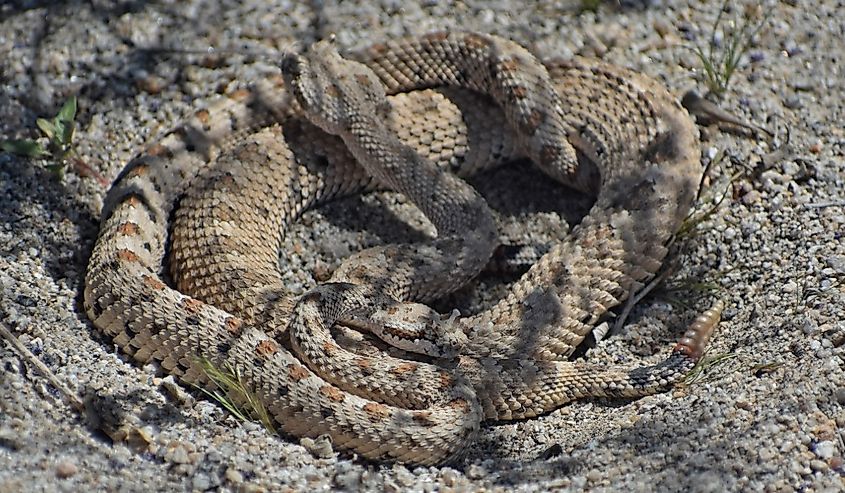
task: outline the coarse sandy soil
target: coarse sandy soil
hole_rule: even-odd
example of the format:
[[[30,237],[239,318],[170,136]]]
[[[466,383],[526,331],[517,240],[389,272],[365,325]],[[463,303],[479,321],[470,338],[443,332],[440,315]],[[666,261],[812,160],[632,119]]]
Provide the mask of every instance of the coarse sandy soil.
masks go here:
[[[629,364],[661,361],[694,315],[719,296],[727,307],[708,354],[724,356],[696,383],[634,401],[596,400],[573,403],[536,420],[486,425],[463,461],[450,467],[414,468],[363,462],[341,453],[318,459],[291,437],[271,437],[259,425],[240,423],[215,402],[169,381],[157,368],[133,363],[96,332],[81,308],[82,277],[95,238],[106,185],[84,170],[71,169],[59,180],[46,167],[50,162],[0,154],[0,321],[63,382],[99,410],[108,409],[137,433],[131,441],[114,441],[97,428],[94,417],[76,414],[48,381],[4,341],[0,343],[0,491],[322,491],[326,490],[445,491],[483,490],[702,491],[845,491],[845,132],[842,124],[845,113],[845,5],[840,1],[765,1],[766,24],[752,41],[719,105],[742,119],[774,131],[774,140],[737,128],[702,127],[702,166],[710,164],[699,208],[712,211],[674,255],[678,267],[665,286],[637,305],[624,329],[600,341],[582,357],[601,364]],[[37,138],[36,118],[52,116],[71,94],[80,98],[74,147],[80,159],[110,182],[135,152],[216,94],[277,71],[273,56],[205,52],[209,48],[267,54],[336,34],[340,47],[352,49],[392,37],[448,29],[479,30],[515,39],[543,58],[589,55],[638,70],[660,80],[679,96],[692,87],[706,92],[701,63],[691,49],[715,39],[714,51],[724,50],[752,2],[733,2],[714,38],[711,31],[722,1],[607,1],[594,12],[582,8],[590,2],[313,2],[196,0],[178,1],[20,1],[0,4],[0,138]],[[362,246],[420,236],[400,218],[416,218],[414,210],[393,193],[348,199],[308,213],[286,239],[291,289],[300,292],[314,283],[314,271],[329,269]],[[540,239],[566,225],[548,197],[567,196],[526,165],[499,170],[472,181],[501,213],[504,233],[515,238]],[[495,279],[485,278],[464,297],[480,299]],[[693,289],[700,282],[719,289]]]

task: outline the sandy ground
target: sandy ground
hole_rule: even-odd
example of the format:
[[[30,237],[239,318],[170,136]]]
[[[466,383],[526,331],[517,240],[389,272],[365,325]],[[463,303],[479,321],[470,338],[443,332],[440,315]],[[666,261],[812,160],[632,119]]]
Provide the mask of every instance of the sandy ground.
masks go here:
[[[711,355],[728,355],[699,383],[633,402],[600,400],[574,403],[536,420],[487,427],[464,461],[450,468],[411,468],[363,463],[341,454],[317,459],[292,439],[269,436],[257,425],[239,423],[215,403],[167,382],[155,367],[138,367],[97,334],[80,308],[81,279],[95,236],[105,186],[73,170],[58,181],[44,165],[0,152],[0,318],[68,387],[137,432],[134,442],[114,442],[62,402],[56,390],[5,342],[0,343],[0,491],[301,490],[461,491],[490,489],[628,491],[842,491],[845,487],[845,159],[843,45],[845,25],[841,2],[766,1],[767,26],[753,41],[720,105],[743,118],[777,132],[778,148],[748,133],[703,128],[702,165],[714,161],[700,207],[706,210],[727,189],[727,196],[679,251],[679,269],[668,282],[677,290],[656,292],[635,309],[627,327],[586,352],[590,361],[611,364],[660,361],[691,318],[717,296],[726,302],[725,318],[711,344]],[[694,86],[704,92],[700,64],[690,47],[705,45],[721,2],[605,2],[596,13],[580,11],[578,1],[526,6],[511,1],[412,4],[408,2],[119,1],[3,2],[0,9],[0,138],[34,138],[36,117],[53,115],[69,95],[78,94],[80,107],[75,147],[81,158],[110,181],[135,152],[212,95],[276,70],[271,54],[294,43],[307,44],[335,32],[341,47],[356,48],[388,37],[451,28],[480,30],[511,37],[543,57],[586,54],[646,72],[680,94]],[[351,199],[308,214],[288,239],[292,290],[310,286],[315,269],[332,266],[361,246],[420,234],[397,218],[414,216],[402,199],[385,194]],[[564,222],[543,201],[559,190],[525,167],[516,167],[475,181],[502,213],[505,232],[540,236]],[[201,54],[209,47],[256,52],[269,55]],[[712,283],[720,290],[704,294],[689,288],[695,283]],[[490,278],[469,291],[485,293]],[[725,15],[726,22],[741,14],[741,7]]]

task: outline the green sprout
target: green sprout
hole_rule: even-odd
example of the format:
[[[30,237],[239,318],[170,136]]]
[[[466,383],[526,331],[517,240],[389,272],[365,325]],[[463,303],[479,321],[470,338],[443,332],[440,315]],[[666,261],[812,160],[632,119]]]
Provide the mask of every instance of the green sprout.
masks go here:
[[[36,124],[46,140],[46,147],[39,140],[23,139],[0,140],[0,150],[5,152],[32,159],[48,159],[53,161],[45,167],[61,180],[69,163],[80,175],[95,178],[101,186],[108,186],[108,181],[100,173],[90,166],[78,155],[73,146],[73,141],[76,124],[75,120],[77,112],[77,98],[71,95],[53,119],[37,118]]]
[[[762,14],[763,9],[761,5],[749,6],[745,9],[743,18],[738,28],[736,21],[729,21],[730,28],[724,31],[726,45],[720,50],[714,50],[715,38],[730,1],[725,0],[722,5],[712,27],[706,54],[700,45],[692,49],[702,64],[704,71],[705,82],[711,94],[720,97],[725,93],[732,78],[742,58],[749,48],[751,41],[768,21],[770,13]]]
[[[75,128],[75,120],[77,109],[77,100],[75,96],[71,96],[64,104],[53,119],[38,118],[35,123],[47,140],[46,147],[36,140],[24,139],[13,139],[0,141],[0,150],[28,158],[53,158],[56,162],[46,167],[60,178],[62,177],[69,159],[78,159],[72,145]]]

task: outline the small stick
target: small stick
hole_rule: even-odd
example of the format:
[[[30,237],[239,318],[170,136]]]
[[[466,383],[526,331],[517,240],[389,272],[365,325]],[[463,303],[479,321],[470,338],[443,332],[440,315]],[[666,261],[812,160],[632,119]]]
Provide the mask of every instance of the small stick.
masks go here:
[[[10,331],[5,322],[0,323],[0,335],[9,342],[12,348],[26,361],[35,367],[40,374],[49,380],[52,386],[63,394],[65,402],[79,412],[84,413],[85,406],[81,399],[62,382],[57,378],[53,372],[19,341],[17,337]]]
[[[827,202],[812,203],[804,204],[804,208],[807,209],[825,208],[832,207],[845,207],[845,201],[831,201]]]
[[[618,333],[621,329],[633,308],[638,303],[655,288],[666,280],[673,271],[674,273],[674,265],[670,265],[659,274],[646,286],[635,294],[630,296],[624,308],[614,324],[611,333]]]

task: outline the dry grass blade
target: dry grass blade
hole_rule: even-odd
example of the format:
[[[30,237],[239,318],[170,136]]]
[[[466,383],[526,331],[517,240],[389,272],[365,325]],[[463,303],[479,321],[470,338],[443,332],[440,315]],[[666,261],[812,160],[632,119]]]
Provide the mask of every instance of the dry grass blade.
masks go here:
[[[257,420],[270,432],[275,435],[276,431],[272,419],[258,397],[246,385],[237,369],[229,367],[219,368],[207,359],[201,357],[198,361],[206,374],[219,390],[210,391],[200,386],[193,385],[210,397],[218,402],[238,419],[242,421],[250,421]],[[240,406],[236,401],[243,402]]]
[[[683,384],[688,386],[693,384],[710,382],[715,380],[719,375],[711,374],[715,369],[723,365],[728,361],[736,357],[737,353],[722,353],[712,356],[703,356],[690,371],[684,379]]]

